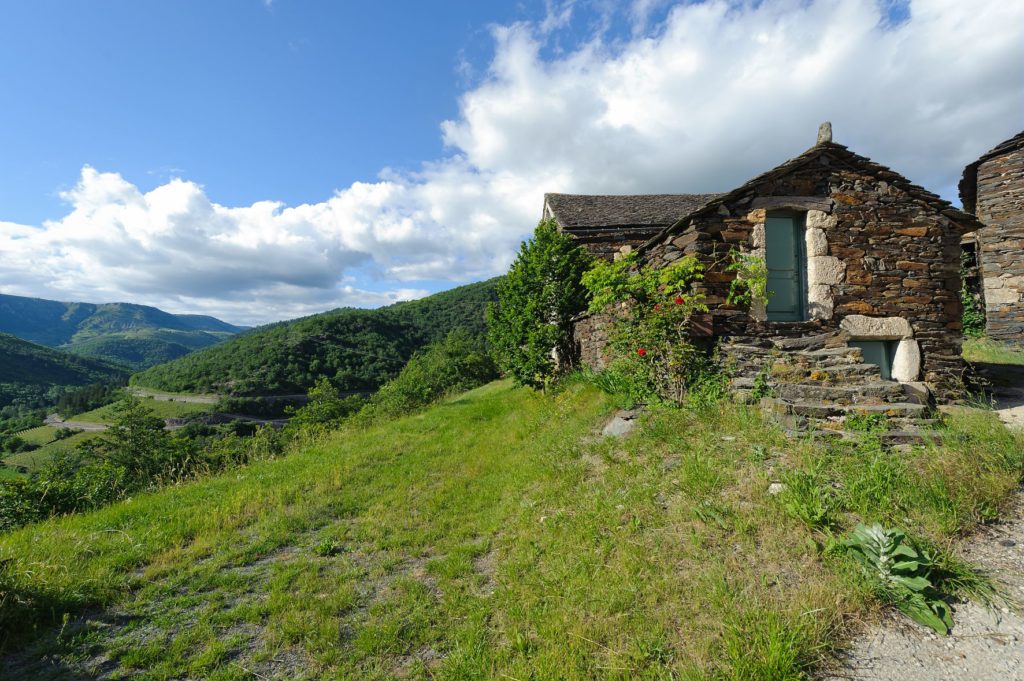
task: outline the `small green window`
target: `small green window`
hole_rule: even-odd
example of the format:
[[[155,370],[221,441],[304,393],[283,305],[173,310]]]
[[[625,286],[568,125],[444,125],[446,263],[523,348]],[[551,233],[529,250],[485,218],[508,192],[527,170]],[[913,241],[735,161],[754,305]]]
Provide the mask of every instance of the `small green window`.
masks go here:
[[[886,380],[892,380],[892,367],[898,341],[881,340],[877,341],[869,340],[858,340],[849,342],[850,347],[861,348],[864,362],[879,366],[882,378]]]

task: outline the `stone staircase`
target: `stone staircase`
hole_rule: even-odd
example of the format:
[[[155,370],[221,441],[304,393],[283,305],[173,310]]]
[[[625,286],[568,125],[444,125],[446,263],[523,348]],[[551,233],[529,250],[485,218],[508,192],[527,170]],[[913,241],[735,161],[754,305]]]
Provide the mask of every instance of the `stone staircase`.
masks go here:
[[[811,433],[817,437],[852,439],[858,436],[851,428],[852,419],[877,414],[885,415],[887,429],[881,436],[882,443],[892,446],[906,446],[940,439],[933,428],[937,423],[927,388],[882,379],[878,365],[864,363],[860,348],[848,347],[836,334],[827,333],[818,335],[770,338],[735,336],[724,338],[719,346],[720,358],[731,371],[733,393],[746,402],[759,402],[762,409],[792,435]]]

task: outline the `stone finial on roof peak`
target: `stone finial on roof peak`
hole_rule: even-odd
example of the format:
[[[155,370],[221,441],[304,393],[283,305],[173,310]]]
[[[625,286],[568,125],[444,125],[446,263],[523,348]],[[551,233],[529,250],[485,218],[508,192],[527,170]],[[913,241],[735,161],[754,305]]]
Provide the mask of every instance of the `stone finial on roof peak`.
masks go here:
[[[821,124],[818,129],[816,144],[831,143],[832,141],[832,126],[831,122],[827,121]]]

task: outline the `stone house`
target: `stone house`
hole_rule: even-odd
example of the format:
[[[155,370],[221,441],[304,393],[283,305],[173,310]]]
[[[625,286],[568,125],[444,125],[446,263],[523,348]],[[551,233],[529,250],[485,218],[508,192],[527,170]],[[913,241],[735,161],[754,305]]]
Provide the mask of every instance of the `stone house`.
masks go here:
[[[967,250],[975,255],[986,312],[986,327],[989,337],[1024,346],[1024,131],[997,146],[966,167],[959,185],[960,197],[965,211],[974,214],[983,225],[965,243]]]
[[[832,141],[830,124],[822,125],[816,146],[724,194],[676,197],[585,197],[547,194],[544,212],[593,252],[606,257],[620,248],[637,249],[643,262],[663,267],[688,254],[697,257],[705,266],[705,279],[698,285],[711,311],[691,324],[691,334],[715,340],[725,356],[737,364],[735,388],[749,388],[754,374],[779,361],[803,367],[790,375],[806,388],[788,390],[793,402],[813,396],[824,401],[864,404],[926,401],[962,376],[960,278],[961,236],[980,227],[977,219],[891,170]],[[732,249],[764,257],[768,270],[769,301],[746,309],[727,303],[729,287],[736,274],[726,270]],[[580,316],[574,328],[582,362],[599,368],[604,365],[609,317],[600,314]],[[824,377],[828,386],[815,386],[808,376]],[[680,207],[674,218],[668,214],[676,204]]]

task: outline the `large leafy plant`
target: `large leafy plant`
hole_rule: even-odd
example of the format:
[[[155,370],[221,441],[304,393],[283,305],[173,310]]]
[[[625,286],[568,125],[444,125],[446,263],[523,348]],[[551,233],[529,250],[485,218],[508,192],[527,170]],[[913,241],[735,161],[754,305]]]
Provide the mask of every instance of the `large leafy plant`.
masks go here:
[[[735,272],[736,276],[730,284],[730,289],[726,301],[731,304],[751,306],[755,301],[762,305],[767,305],[770,294],[767,288],[768,272],[765,258],[751,253],[743,253],[733,248],[729,254],[730,261],[725,267],[725,272]]]
[[[591,295],[590,311],[611,313],[616,318],[610,340],[616,356],[613,365],[614,370],[630,375],[636,384],[644,386],[649,396],[680,402],[689,388],[705,379],[710,369],[710,363],[705,353],[693,345],[689,335],[690,319],[694,313],[707,311],[703,295],[693,290],[693,284],[703,278],[703,265],[693,256],[683,257],[666,267],[658,269],[639,264],[634,253],[614,262],[598,261],[583,277],[583,284]]]
[[[947,634],[953,623],[948,605],[938,597],[937,591],[931,581],[931,575],[936,566],[934,558],[925,551],[912,545],[902,531],[895,529],[886,529],[878,524],[867,526],[860,524],[842,541],[848,552],[877,583],[882,597],[913,620],[942,634]]]

